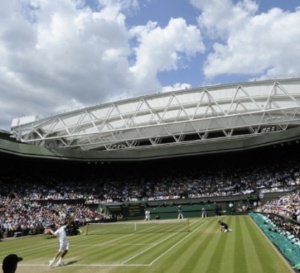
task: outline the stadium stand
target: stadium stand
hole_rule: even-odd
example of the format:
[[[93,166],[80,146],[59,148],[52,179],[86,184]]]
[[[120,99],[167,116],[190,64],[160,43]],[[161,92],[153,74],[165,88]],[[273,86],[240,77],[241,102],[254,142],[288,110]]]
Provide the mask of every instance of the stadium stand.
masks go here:
[[[90,164],[79,162],[66,162],[47,160],[37,160],[30,158],[21,158],[13,155],[1,154],[1,161],[2,169],[0,177],[1,182],[0,215],[2,229],[6,236],[12,236],[21,230],[22,235],[29,234],[41,233],[45,226],[62,219],[69,213],[75,214],[78,223],[83,224],[89,221],[109,220],[116,217],[121,212],[99,210],[100,202],[109,206],[117,204],[127,204],[133,202],[142,202],[152,210],[156,208],[156,213],[165,218],[174,217],[177,204],[184,205],[185,210],[195,211],[194,217],[205,205],[210,215],[214,215],[214,203],[222,204],[224,213],[229,213],[228,203],[234,203],[234,213],[246,213],[254,208],[254,204],[267,203],[267,195],[271,198],[295,191],[299,186],[298,143],[289,145],[226,155],[194,157],[177,160],[168,160],[157,162],[132,163]],[[265,197],[260,199],[258,193],[264,193]],[[143,217],[143,212],[138,216]]]

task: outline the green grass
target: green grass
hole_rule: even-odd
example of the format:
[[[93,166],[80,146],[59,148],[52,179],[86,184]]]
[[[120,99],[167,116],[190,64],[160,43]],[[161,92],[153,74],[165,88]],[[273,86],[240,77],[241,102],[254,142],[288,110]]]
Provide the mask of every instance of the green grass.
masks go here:
[[[81,272],[90,273],[98,272],[123,273],[153,273],[197,273],[201,272],[212,273],[282,273],[293,272],[292,268],[265,237],[249,216],[224,216],[223,220],[228,223],[233,232],[227,233],[221,233],[216,216],[205,219],[197,218],[190,219],[191,232],[171,232],[155,230],[154,232],[134,232],[130,233],[114,232],[98,235],[83,235],[68,237],[70,244],[70,250],[65,259],[65,266],[61,268],[48,268],[48,262],[56,253],[58,246],[58,239],[47,239],[43,236],[20,238],[7,240],[0,242],[0,259],[2,260],[7,254],[16,253],[24,259],[18,266],[17,273],[31,273],[56,271],[77,273]]]

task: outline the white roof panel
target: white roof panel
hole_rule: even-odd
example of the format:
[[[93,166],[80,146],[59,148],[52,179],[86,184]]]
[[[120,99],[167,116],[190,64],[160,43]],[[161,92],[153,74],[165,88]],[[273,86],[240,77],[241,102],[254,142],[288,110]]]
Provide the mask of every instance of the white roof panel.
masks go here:
[[[25,143],[71,149],[112,150],[116,147],[124,149],[142,149],[166,144],[175,146],[190,141],[202,142],[209,138],[211,142],[235,136],[247,138],[256,136],[267,131],[266,128],[275,127],[279,130],[288,130],[289,126],[298,126],[300,118],[300,79],[290,79],[259,81],[226,85],[201,87],[189,90],[182,90],[135,98],[98,105],[45,118],[35,116],[31,118],[17,118],[12,121],[11,131],[12,136]]]

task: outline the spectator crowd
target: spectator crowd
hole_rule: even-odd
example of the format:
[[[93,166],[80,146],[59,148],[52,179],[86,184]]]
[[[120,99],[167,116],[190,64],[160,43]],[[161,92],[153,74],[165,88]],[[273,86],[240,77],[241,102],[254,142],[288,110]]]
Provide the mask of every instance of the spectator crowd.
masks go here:
[[[5,233],[21,230],[33,234],[38,233],[47,226],[66,218],[68,214],[72,214],[78,223],[83,224],[89,221],[96,221],[111,217],[96,208],[99,203],[127,202],[144,201],[167,200],[249,194],[256,191],[264,192],[292,190],[298,188],[299,182],[300,164],[293,158],[271,158],[267,161],[262,158],[252,161],[241,161],[239,157],[235,162],[220,159],[203,162],[192,159],[188,161],[172,162],[164,165],[160,162],[156,165],[151,163],[135,164],[127,164],[65,163],[57,163],[49,162],[36,164],[29,162],[23,165],[18,161],[18,167],[12,162],[0,162],[5,165],[0,174],[0,228]],[[292,196],[285,197],[257,209],[259,211],[268,213],[272,211],[292,218],[298,209],[300,218],[300,205],[289,205],[298,202],[300,197],[296,194]]]

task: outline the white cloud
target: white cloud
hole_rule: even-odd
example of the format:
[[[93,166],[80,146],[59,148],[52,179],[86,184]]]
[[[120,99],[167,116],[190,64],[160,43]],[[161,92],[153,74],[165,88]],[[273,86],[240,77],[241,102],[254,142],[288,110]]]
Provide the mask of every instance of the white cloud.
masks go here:
[[[204,51],[204,46],[201,39],[201,34],[198,28],[187,24],[183,18],[171,19],[165,28],[158,27],[156,23],[150,22],[145,26],[137,26],[131,30],[131,34],[137,37],[138,41],[138,47],[135,48],[136,56],[136,61],[130,69],[133,74],[135,79],[141,84],[141,86],[149,81],[153,82],[157,81],[157,86],[160,86],[156,79],[157,73],[163,71],[176,70],[180,67],[184,67],[185,61],[199,53]]]
[[[162,26],[159,21],[145,21],[143,12],[152,11],[150,7],[154,2],[148,1],[140,7],[141,1],[135,0],[62,0],[10,0],[0,2],[0,128],[9,128],[11,120],[16,117],[34,113],[51,114],[89,105],[140,95],[174,90],[191,87],[191,83],[184,83],[178,77],[184,74],[182,78],[191,79],[201,84],[205,81],[214,84],[214,77],[221,75],[246,75],[251,78],[299,76],[300,38],[300,8],[288,12],[278,8],[274,8],[261,14],[256,0],[189,0],[195,9],[181,12],[188,18],[177,17],[171,18]],[[192,25],[194,19],[195,11],[199,12],[198,24]],[[166,86],[161,86],[161,79],[167,74]],[[172,83],[171,71],[175,71],[176,77]],[[135,26],[131,27],[136,18],[140,20]],[[87,6],[86,2],[93,3],[94,6]]]
[[[252,16],[258,10],[258,6],[253,1],[249,0],[240,1],[236,4],[233,3],[232,0],[212,0],[208,1],[204,0],[191,0],[192,4],[201,11],[201,15],[198,18],[198,23],[202,28],[206,30],[211,37],[216,38],[220,37],[223,38],[227,38],[232,32],[236,32],[245,25],[251,15]]]
[[[10,119],[4,121],[0,120],[0,124],[7,123],[13,118],[21,115],[39,112],[44,114],[60,112],[64,109],[71,109],[88,105],[107,100],[117,92],[124,92],[130,84],[130,76],[127,59],[131,52],[128,43],[128,31],[125,25],[125,16],[121,11],[122,6],[116,1],[108,7],[102,0],[100,10],[94,11],[87,7],[80,6],[80,1],[68,0],[64,1],[36,0],[32,1],[12,0],[9,5],[4,0],[0,4],[0,9],[6,16],[1,17],[0,32],[1,41],[0,48],[1,69],[0,80],[1,96],[0,107]]]
[[[126,12],[136,12],[139,8],[137,0],[98,0],[97,7],[84,6],[84,1],[66,0],[62,1],[44,0],[11,0],[0,2],[0,72],[0,107],[1,111],[0,126],[8,128],[13,118],[34,113],[51,114],[89,105],[147,93],[160,91],[162,88],[157,78],[157,74],[161,71],[169,71],[184,67],[194,55],[204,50],[199,29],[195,26],[187,25],[184,19],[179,18],[170,20],[169,24],[163,29],[154,23],[149,23],[145,26],[140,26],[130,30],[126,24]],[[134,41],[135,45],[134,50],[130,49]]]
[[[257,14],[257,7],[254,1],[248,0],[240,1],[235,4],[231,0],[221,1],[215,0],[209,2],[202,0],[193,0],[194,5],[201,9],[202,13],[199,17],[199,24],[205,27],[210,35],[213,33],[215,38],[220,38],[213,45],[212,51],[208,56],[204,68],[204,74],[209,78],[224,74],[244,74],[255,75],[260,78],[269,77],[280,77],[299,76],[300,66],[298,61],[300,57],[300,30],[298,26],[300,25],[300,9],[293,12],[285,12],[278,8],[274,8],[265,13]]]
[[[192,86],[190,84],[186,83],[176,83],[172,86],[164,86],[162,91],[165,92],[169,92],[179,90],[183,90],[183,89],[187,90],[192,88]]]

